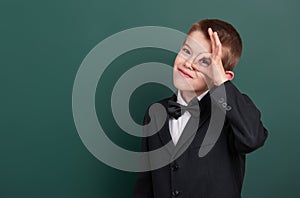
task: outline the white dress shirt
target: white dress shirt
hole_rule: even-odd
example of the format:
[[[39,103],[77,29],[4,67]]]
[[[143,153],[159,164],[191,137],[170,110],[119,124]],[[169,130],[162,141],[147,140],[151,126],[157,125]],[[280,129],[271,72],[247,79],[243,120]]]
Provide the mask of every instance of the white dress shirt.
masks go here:
[[[169,121],[169,128],[170,132],[174,145],[176,145],[187,123],[191,116],[191,114],[187,111],[185,111],[177,120],[173,118],[170,118]],[[177,103],[181,104],[186,106],[187,104],[182,97],[180,92],[178,89],[177,99]],[[197,98],[199,101],[209,92],[207,91],[197,97]]]

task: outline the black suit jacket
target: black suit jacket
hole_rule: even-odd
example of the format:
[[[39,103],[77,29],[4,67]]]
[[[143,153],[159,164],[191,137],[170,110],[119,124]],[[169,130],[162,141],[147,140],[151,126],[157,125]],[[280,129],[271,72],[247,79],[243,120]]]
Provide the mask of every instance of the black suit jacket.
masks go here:
[[[201,115],[197,118],[191,117],[186,126],[176,146],[173,145],[169,130],[168,117],[163,121],[163,127],[156,133],[148,137],[142,139],[142,150],[146,152],[155,150],[165,146],[166,154],[163,158],[171,160],[169,164],[155,170],[140,173],[134,191],[134,198],[169,198],[173,197],[192,198],[240,198],[245,170],[245,154],[253,151],[263,145],[267,137],[267,132],[262,123],[260,117],[260,113],[248,96],[243,94],[234,86],[232,82],[228,81],[223,84],[225,86],[226,94],[225,98],[221,86],[212,88],[209,93],[203,97],[199,103]],[[148,112],[145,117],[145,124],[152,123],[151,131],[161,120],[161,112],[157,111],[152,112],[151,120]],[[215,115],[223,115],[225,119],[218,133],[218,118],[214,121]],[[176,94],[172,97],[158,102],[166,109],[168,99],[176,100]],[[147,134],[151,133],[148,126],[143,132]],[[153,156],[148,158],[150,169]],[[193,132],[192,128],[197,122],[197,130]],[[199,158],[199,149],[202,148],[202,156]],[[210,126],[210,138],[207,131]],[[222,116],[218,117],[222,120]],[[213,122],[213,126],[209,124]]]

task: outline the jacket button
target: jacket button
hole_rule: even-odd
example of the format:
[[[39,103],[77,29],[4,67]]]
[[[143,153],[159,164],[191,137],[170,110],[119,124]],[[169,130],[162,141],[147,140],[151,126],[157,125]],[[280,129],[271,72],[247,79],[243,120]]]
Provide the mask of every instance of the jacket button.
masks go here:
[[[227,107],[227,103],[225,101],[223,104],[222,102],[222,107],[225,108]]]
[[[226,109],[225,107],[226,111],[229,111],[233,108],[231,106],[227,105]]]
[[[175,190],[172,192],[172,196],[175,197],[179,196],[180,192],[179,190]]]
[[[220,98],[219,98],[218,102],[221,103],[222,103],[226,100],[222,97]]]
[[[179,165],[175,163],[171,166],[172,171],[177,171],[179,169]]]

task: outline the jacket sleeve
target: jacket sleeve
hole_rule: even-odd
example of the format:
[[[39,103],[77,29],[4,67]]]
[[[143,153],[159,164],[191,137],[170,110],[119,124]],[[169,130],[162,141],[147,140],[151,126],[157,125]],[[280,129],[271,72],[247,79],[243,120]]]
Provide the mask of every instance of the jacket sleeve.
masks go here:
[[[141,172],[139,173],[137,181],[135,185],[133,196],[133,198],[153,198],[152,179],[151,172],[149,171],[145,171],[147,172]],[[148,137],[143,137],[142,140],[142,152],[147,152],[149,151],[148,142]],[[144,119],[144,125],[149,123],[150,119],[150,118],[147,111],[145,118]],[[143,131],[144,134],[147,132]]]
[[[226,119],[229,124],[231,134],[233,137],[233,146],[239,153],[244,154],[251,152],[264,145],[264,143],[268,135],[268,133],[266,129],[263,125],[261,121],[261,113],[247,95],[241,93],[234,85],[231,81],[227,81],[219,87],[213,87],[212,93],[214,101],[226,114]],[[224,96],[224,88],[226,93]]]

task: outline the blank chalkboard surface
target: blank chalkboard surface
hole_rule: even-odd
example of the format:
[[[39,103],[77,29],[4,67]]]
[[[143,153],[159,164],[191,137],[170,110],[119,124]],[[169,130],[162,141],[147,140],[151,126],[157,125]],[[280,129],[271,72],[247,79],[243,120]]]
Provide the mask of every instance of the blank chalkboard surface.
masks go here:
[[[206,18],[218,18],[232,23],[240,33],[244,44],[242,57],[235,71],[236,76],[233,81],[240,90],[250,96],[262,112],[262,119],[269,131],[269,137],[263,148],[248,155],[243,191],[243,198],[294,197],[300,194],[299,181],[300,174],[299,143],[300,136],[299,123],[299,103],[300,99],[299,84],[299,34],[300,28],[298,11],[300,4],[294,0],[279,1],[279,0],[251,1],[223,0],[202,1],[198,0],[186,1],[148,1],[136,0],[128,1],[104,0],[100,1],[66,0],[42,1],[38,0],[18,1],[1,0],[0,13],[1,28],[0,47],[1,66],[0,77],[1,96],[0,113],[0,198],[17,198],[22,197],[35,198],[67,198],[131,197],[137,174],[110,167],[93,156],[82,142],[75,125],[72,109],[72,93],[76,75],[83,60],[96,45],[110,36],[130,28],[145,26],[158,26],[171,28],[186,33],[193,22]],[[111,108],[111,97],[114,86],[123,73],[139,64],[150,62],[157,62],[172,66],[176,54],[167,50],[150,47],[131,50],[117,57],[108,66],[99,80],[95,95],[95,108],[99,122],[112,142],[128,150],[138,151],[140,147],[140,138],[128,134],[119,127],[113,116]],[[141,123],[148,104],[171,95],[171,90],[158,83],[145,83],[133,92],[127,105],[134,121]]]

